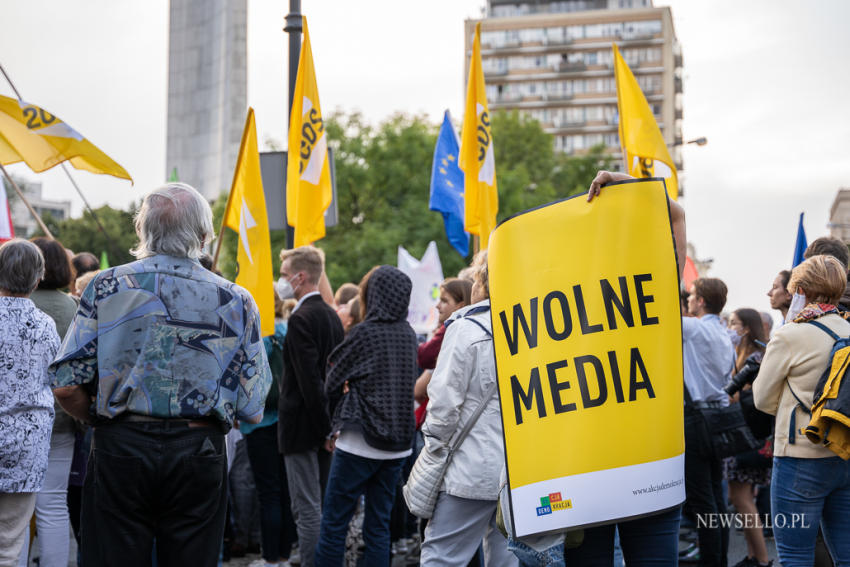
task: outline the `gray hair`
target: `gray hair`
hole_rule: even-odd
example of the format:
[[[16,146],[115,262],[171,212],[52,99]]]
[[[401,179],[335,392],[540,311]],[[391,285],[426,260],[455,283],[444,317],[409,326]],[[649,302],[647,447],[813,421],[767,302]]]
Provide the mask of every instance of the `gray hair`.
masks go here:
[[[0,289],[12,294],[28,296],[36,287],[43,277],[45,272],[45,263],[41,250],[34,244],[28,241],[16,238],[8,241],[0,247]]]
[[[130,251],[137,259],[160,254],[177,257],[199,258],[206,243],[214,237],[212,212],[209,204],[197,190],[187,184],[179,183],[170,183],[147,194],[135,218],[135,228],[140,241],[137,247]]]

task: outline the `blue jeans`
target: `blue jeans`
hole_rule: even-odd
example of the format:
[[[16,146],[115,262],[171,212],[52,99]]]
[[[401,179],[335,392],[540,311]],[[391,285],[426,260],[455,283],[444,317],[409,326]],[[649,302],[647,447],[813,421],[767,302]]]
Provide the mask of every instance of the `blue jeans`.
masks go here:
[[[850,461],[845,461],[837,457],[812,459],[788,457],[774,457],[771,487],[771,498],[773,527],[778,555],[783,567],[809,566],[813,564],[818,526],[821,526],[826,544],[837,566],[850,566]]]
[[[324,499],[319,540],[316,550],[315,559],[316,566],[342,566],[344,561],[345,541],[349,523],[354,513],[360,495],[365,494],[363,533],[366,549],[362,564],[378,567],[390,565],[390,517],[395,494],[395,488],[405,459],[378,460],[361,457],[336,448],[334,453]]]
[[[562,543],[541,551],[536,551],[520,540],[509,539],[509,548],[520,560],[521,565],[544,565],[553,567],[614,565],[615,532],[618,536],[626,563],[630,567],[652,566],[665,567],[678,564],[678,536],[681,512],[680,507],[671,510],[638,519],[584,529],[583,541],[579,546],[565,550]]]

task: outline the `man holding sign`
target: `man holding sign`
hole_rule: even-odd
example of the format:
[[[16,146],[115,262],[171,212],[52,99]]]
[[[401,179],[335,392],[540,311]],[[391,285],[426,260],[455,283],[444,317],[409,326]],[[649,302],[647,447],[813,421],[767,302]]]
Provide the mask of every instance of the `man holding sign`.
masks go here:
[[[566,564],[611,563],[614,525],[618,525],[627,563],[639,564],[642,556],[666,564],[676,564],[679,508],[685,496],[681,327],[677,286],[686,246],[683,209],[668,197],[663,179],[635,180],[624,174],[600,172],[589,190],[588,201],[598,197],[604,184],[615,185],[590,205],[574,198],[529,211],[505,221],[493,234],[490,245],[490,285],[494,339],[506,452],[509,508],[505,519],[515,540],[515,552],[530,551],[532,562],[541,560],[534,537],[584,527],[584,539],[579,548],[567,550]],[[551,241],[565,244],[564,258],[551,255]],[[534,273],[534,279],[516,275]]]

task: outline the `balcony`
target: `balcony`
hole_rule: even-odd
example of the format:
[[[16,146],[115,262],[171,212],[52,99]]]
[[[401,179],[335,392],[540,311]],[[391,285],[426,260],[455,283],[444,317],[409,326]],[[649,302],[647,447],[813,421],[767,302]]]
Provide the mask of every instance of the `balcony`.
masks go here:
[[[583,71],[587,69],[587,65],[583,62],[565,62],[561,61],[556,67],[559,72],[574,72]]]
[[[572,100],[574,96],[572,93],[544,93],[542,100],[549,102],[560,102]]]

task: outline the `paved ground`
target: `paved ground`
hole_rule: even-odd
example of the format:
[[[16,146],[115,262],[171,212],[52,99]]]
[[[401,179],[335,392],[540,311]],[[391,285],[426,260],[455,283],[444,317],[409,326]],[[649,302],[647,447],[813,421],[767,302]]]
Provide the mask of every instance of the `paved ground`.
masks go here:
[[[747,551],[745,539],[742,532],[732,529],[730,532],[730,540],[728,556],[728,565],[732,567],[745,556]],[[246,567],[252,561],[260,557],[256,555],[252,555],[247,557],[238,559],[234,559],[228,562],[224,563],[224,567]],[[396,556],[393,561],[393,567],[402,567],[419,564],[415,556],[408,556],[405,561],[405,558]],[[766,540],[770,558],[774,561],[774,566],[779,567],[779,563],[777,559],[775,543],[771,537]],[[683,561],[682,566],[693,565],[697,563],[684,563]],[[679,546],[684,548],[687,544],[683,541]]]
[[[728,557],[729,566],[731,567],[746,555],[746,544],[744,538],[743,533],[733,529],[730,533],[730,541]],[[251,562],[260,558],[260,556],[251,554],[243,558],[235,558],[230,561],[222,563],[224,567],[247,567]],[[396,556],[393,561],[393,567],[402,567],[419,564],[415,554],[411,554],[406,557]],[[767,541],[768,551],[771,559],[775,560],[774,567],[779,567],[774,540],[770,537]],[[71,560],[68,567],[76,567],[76,545],[72,536],[71,541]],[[38,567],[37,559],[33,558],[30,562],[30,566]],[[684,547],[688,544],[681,542],[679,547]],[[690,564],[682,563],[682,565],[696,565]]]

